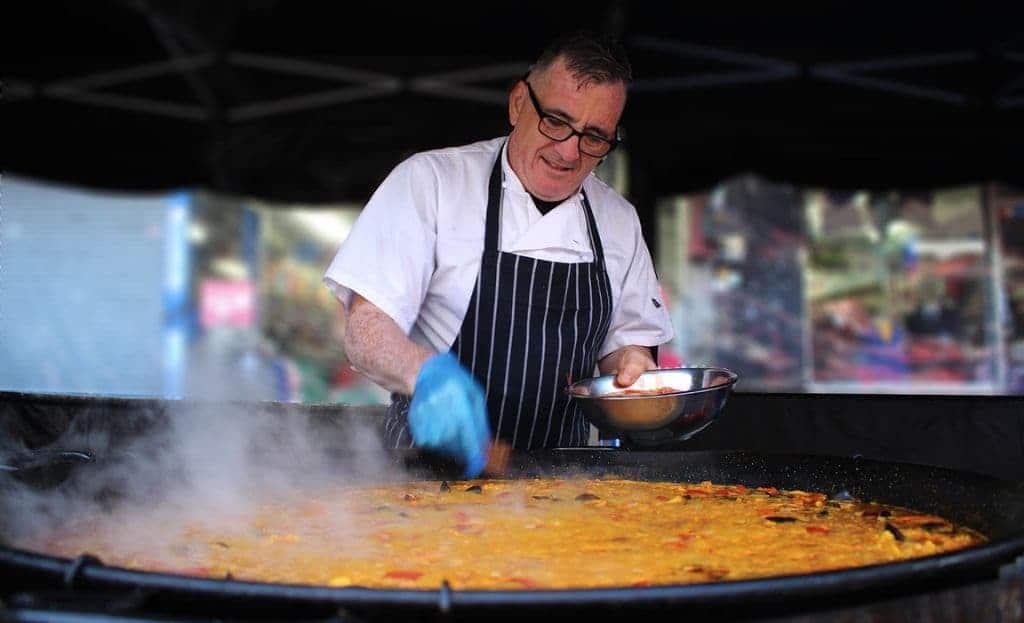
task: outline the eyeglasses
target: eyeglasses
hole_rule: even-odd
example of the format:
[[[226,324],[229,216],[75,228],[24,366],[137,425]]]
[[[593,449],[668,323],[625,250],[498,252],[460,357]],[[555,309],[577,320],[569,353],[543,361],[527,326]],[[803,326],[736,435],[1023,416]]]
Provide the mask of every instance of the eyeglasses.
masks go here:
[[[574,136],[580,136],[578,146],[581,153],[597,158],[601,158],[617,147],[621,141],[618,137],[611,139],[605,138],[595,134],[575,130],[569,123],[544,110],[530,84],[524,79],[532,103],[539,117],[538,128],[542,135],[559,142],[564,142]]]

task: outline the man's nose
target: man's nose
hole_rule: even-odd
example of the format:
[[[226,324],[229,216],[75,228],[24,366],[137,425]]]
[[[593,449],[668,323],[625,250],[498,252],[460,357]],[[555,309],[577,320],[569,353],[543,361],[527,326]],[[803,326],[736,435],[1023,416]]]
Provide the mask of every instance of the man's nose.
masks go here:
[[[580,158],[581,154],[579,150],[579,143],[580,137],[574,134],[564,141],[557,143],[556,148],[562,160],[569,164],[575,162]]]

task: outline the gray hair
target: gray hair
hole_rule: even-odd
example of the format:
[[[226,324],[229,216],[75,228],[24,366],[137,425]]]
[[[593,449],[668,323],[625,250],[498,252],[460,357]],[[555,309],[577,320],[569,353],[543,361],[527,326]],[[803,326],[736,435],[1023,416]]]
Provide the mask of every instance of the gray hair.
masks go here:
[[[530,75],[547,70],[561,58],[570,72],[583,85],[591,83],[603,84],[618,83],[628,86],[632,79],[632,70],[627,54],[623,46],[611,36],[587,30],[580,30],[559,36],[547,46],[530,69]]]

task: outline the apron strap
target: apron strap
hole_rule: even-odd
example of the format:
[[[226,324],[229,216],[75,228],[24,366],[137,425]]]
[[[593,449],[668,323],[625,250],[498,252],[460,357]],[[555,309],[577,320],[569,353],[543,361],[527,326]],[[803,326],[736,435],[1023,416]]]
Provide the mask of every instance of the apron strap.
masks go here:
[[[498,151],[498,156],[492,168],[489,185],[484,248],[486,254],[497,254],[499,247],[500,221],[500,209],[503,193],[502,169],[501,160],[504,149],[504,144]]]
[[[585,190],[581,187],[582,201],[587,220],[588,230],[590,237],[592,249],[596,265],[602,272],[605,268],[605,261],[602,242],[596,223],[596,221]]]

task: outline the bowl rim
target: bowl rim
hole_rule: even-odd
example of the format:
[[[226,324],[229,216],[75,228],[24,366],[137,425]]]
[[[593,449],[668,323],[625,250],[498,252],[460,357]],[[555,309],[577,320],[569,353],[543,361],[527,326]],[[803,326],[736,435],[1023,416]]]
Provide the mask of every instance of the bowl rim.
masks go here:
[[[596,376],[578,380],[565,387],[564,391],[570,397],[583,400],[625,400],[646,399],[670,397],[676,397],[684,395],[694,395],[707,392],[720,390],[724,388],[731,389],[739,379],[739,374],[727,368],[719,366],[684,366],[682,367],[660,368],[645,371],[642,374],[672,371],[705,371],[710,370],[724,372],[728,377],[728,382],[721,384],[702,388],[650,395],[584,395],[576,393],[572,390],[584,383],[590,384],[601,379],[612,378],[616,375],[609,374]]]

